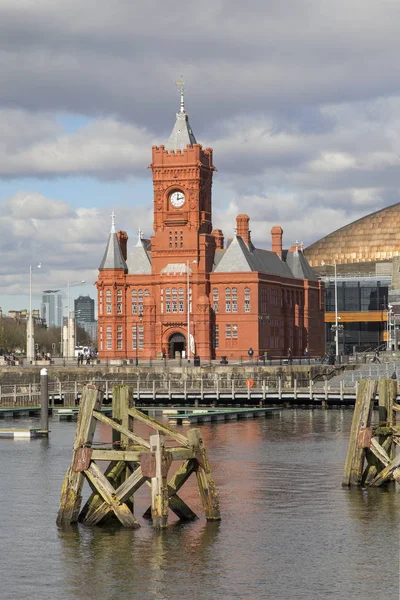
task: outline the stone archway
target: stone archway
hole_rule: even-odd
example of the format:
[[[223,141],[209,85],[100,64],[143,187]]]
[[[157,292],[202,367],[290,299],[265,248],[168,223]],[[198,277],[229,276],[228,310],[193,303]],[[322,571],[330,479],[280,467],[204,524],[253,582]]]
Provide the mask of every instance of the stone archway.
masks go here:
[[[186,351],[186,340],[185,336],[181,333],[174,333],[169,337],[168,344],[168,358],[175,358],[177,352],[182,356],[183,352]]]

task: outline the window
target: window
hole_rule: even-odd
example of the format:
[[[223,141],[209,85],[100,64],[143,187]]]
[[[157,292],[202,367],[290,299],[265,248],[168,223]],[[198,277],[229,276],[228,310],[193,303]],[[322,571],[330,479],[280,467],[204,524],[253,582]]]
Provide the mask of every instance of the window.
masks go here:
[[[246,313],[249,313],[250,311],[250,289],[246,287],[244,291],[244,308]]]
[[[180,246],[182,249],[183,245],[183,231],[180,231]]]
[[[143,290],[139,289],[138,292],[138,309],[139,313],[143,313]]]
[[[106,347],[108,350],[112,349],[112,328],[111,326],[107,326],[106,329]]]
[[[170,313],[171,311],[171,292],[170,288],[166,288],[166,313]]]
[[[218,292],[218,288],[214,288],[213,291],[213,309],[215,313],[218,313],[218,301],[219,297]]]
[[[214,327],[214,348],[217,349],[219,348],[219,327],[220,326],[216,325]]]
[[[232,312],[238,312],[238,303],[237,288],[232,288]]]
[[[107,314],[111,314],[112,312],[112,294],[111,290],[107,290],[106,293],[106,312]]]
[[[172,288],[172,312],[176,313],[177,311],[178,313],[178,303],[177,288]]]
[[[122,350],[123,339],[121,338],[123,337],[122,330],[122,326],[118,326],[117,329],[117,348],[118,350]]]
[[[172,231],[170,231],[169,234],[169,248],[172,248]]]
[[[132,349],[136,349],[137,347],[137,329],[135,324],[133,327],[132,325]]]
[[[137,292],[136,290],[132,290],[132,314],[137,314]]]
[[[164,310],[164,290],[162,289],[160,290],[161,304],[161,314],[163,314]]]
[[[117,293],[117,313],[120,314],[122,313],[122,290],[118,290]]]
[[[238,337],[238,328],[237,324],[232,324],[232,339],[237,339]]]
[[[138,328],[138,329],[139,349],[143,349],[144,345],[144,328],[141,324]]]
[[[103,293],[101,289],[99,292],[99,314],[103,314]]]
[[[231,339],[231,326],[230,324],[226,324],[226,339]]]
[[[99,334],[100,333],[99,337],[100,341],[100,349],[103,350],[103,328],[101,325],[100,330]]]
[[[179,312],[182,313],[184,312],[184,290],[183,288],[179,288],[179,293],[178,291],[179,297]]]
[[[225,309],[227,313],[230,313],[231,311],[231,290],[230,288],[226,288],[225,293]]]

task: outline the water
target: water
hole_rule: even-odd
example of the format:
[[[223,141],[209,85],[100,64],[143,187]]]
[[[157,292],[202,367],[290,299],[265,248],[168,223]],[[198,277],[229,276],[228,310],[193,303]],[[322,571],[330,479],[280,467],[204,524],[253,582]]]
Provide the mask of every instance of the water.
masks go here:
[[[350,410],[288,410],[272,418],[202,426],[203,436],[208,447],[221,500],[222,523],[207,523],[202,516],[197,522],[182,525],[172,519],[168,531],[154,532],[148,522],[140,519],[142,528],[133,532],[116,527],[100,528],[73,527],[59,531],[55,525],[62,479],[70,461],[75,423],[51,422],[51,439],[24,441],[0,440],[0,501],[1,513],[0,536],[0,600],[19,600],[35,598],[41,600],[125,599],[156,600],[183,598],[193,600],[257,599],[299,600],[352,599],[399,600],[399,533],[400,493],[394,490],[347,491],[340,486],[352,414]],[[193,476],[180,494],[198,514],[202,514]],[[137,502],[137,515],[141,515],[148,506],[149,492],[144,488]],[[1,426],[25,426],[28,422],[16,421]]]

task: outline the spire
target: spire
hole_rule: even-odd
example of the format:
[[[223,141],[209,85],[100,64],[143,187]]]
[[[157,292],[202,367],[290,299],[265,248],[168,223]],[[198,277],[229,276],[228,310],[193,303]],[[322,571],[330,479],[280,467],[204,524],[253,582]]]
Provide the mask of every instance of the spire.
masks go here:
[[[121,248],[118,240],[115,228],[115,213],[113,212],[111,216],[111,229],[106,249],[101,263],[98,270],[109,269],[122,269],[127,272],[127,266],[122,254]]]
[[[142,245],[143,233],[140,227],[138,229],[138,237],[136,245],[138,247]]]
[[[180,88],[180,112],[176,113],[176,121],[174,127],[165,147],[168,150],[184,150],[188,144],[192,146],[197,143],[189,122],[188,117],[185,111],[184,102],[184,83],[183,78],[175,84]]]

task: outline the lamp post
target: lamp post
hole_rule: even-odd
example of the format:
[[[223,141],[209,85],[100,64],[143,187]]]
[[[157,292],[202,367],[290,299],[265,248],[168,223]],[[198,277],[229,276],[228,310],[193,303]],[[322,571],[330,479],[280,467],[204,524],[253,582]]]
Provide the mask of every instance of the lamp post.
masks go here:
[[[335,259],[334,264],[328,264],[321,260],[321,266],[334,266],[334,292],[335,314],[335,323],[334,327],[335,333],[335,353],[337,361],[339,357],[339,325],[338,323],[340,318],[338,315],[338,299],[337,276],[337,264]],[[343,329],[343,324],[340,328]]]
[[[32,361],[34,357],[34,326],[32,314],[32,271],[37,270],[41,268],[41,262],[35,268],[30,265],[29,278],[29,318],[27,324],[27,360]]]
[[[387,331],[387,351],[391,351],[392,347],[392,322],[391,324],[392,318],[392,312],[393,306],[390,304],[388,304],[388,310]]]
[[[70,287],[75,286],[77,286],[85,283],[85,280],[82,280],[78,282],[67,282],[68,296],[68,307],[67,328],[67,356],[68,360],[70,358],[71,348],[71,337],[70,316]]]
[[[190,274],[189,269],[189,264],[194,264],[198,262],[196,260],[192,261],[187,260],[187,362],[190,363],[190,282],[189,278]]]
[[[135,361],[137,367],[138,365],[138,355],[139,337],[139,326],[137,326],[136,329],[136,357]],[[141,325],[143,317],[143,316],[142,312],[139,312],[138,319],[139,317],[139,322]]]

